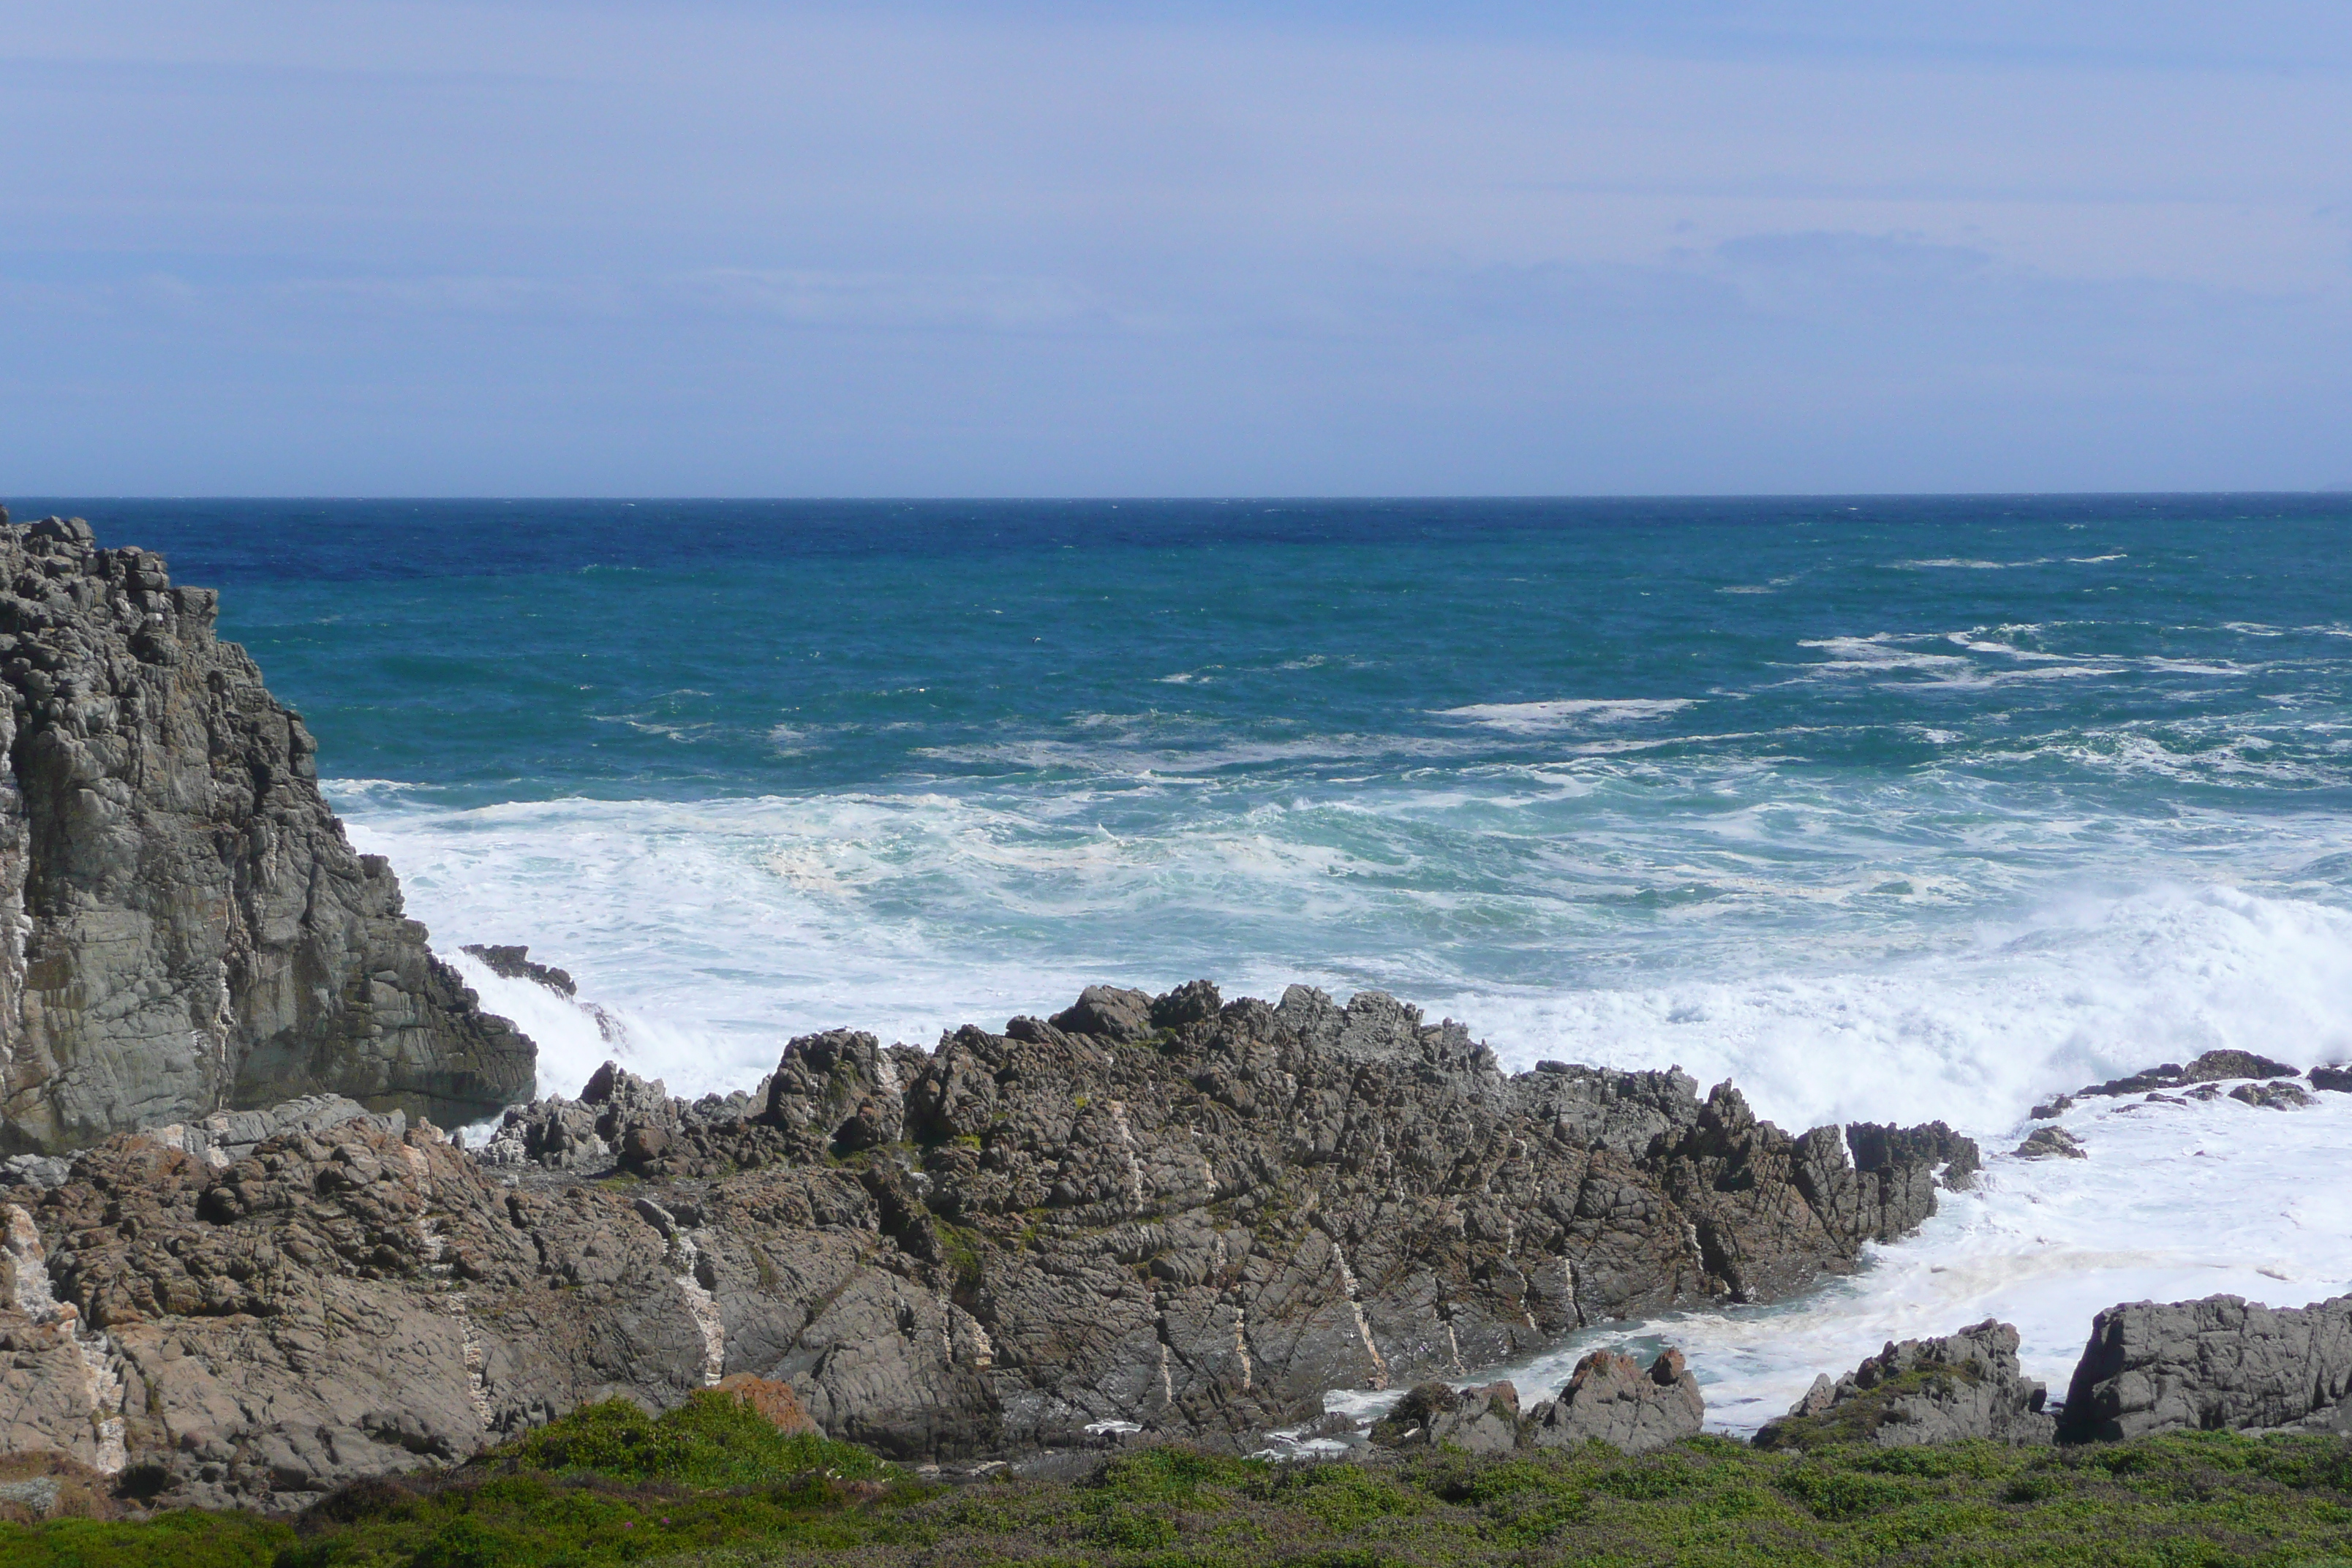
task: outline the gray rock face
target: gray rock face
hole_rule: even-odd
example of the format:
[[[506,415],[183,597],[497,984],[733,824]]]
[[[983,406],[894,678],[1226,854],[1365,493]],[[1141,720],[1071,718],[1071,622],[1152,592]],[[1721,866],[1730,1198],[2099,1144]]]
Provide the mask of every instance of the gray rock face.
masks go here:
[[[717,1379],[689,1251],[608,1193],[507,1187],[427,1127],[401,1129],[366,1112],[276,1132],[227,1164],[152,1132],[121,1135],[76,1157],[69,1181],[47,1191],[16,1188],[0,1327],[18,1391],[11,1446],[58,1451],[111,1474],[131,1466],[161,1472],[167,1501],[294,1508],[342,1481],[452,1461],[583,1401],[622,1394],[659,1408]]]
[[[1700,1101],[1686,1076],[1563,1067],[1507,1079],[1465,1032],[1374,993],[1342,1006],[1301,986],[1273,1006],[1195,983],[1162,997],[1097,986],[1052,1020],[1014,1018],[1001,1035],[966,1026],[927,1053],[846,1030],[794,1039],[760,1094],[685,1103],[617,1072],[601,1073],[581,1101],[546,1101],[514,1113],[485,1155],[516,1171],[577,1178],[617,1169],[646,1178],[655,1201],[715,1214],[774,1168],[851,1171],[870,1200],[877,1247],[859,1267],[913,1282],[940,1333],[883,1356],[825,1337],[866,1330],[867,1298],[845,1296],[817,1318],[777,1306],[766,1233],[714,1221],[712,1291],[728,1323],[728,1367],[791,1380],[827,1429],[866,1434],[894,1452],[963,1455],[1076,1442],[1088,1424],[1116,1421],[1198,1440],[1237,1443],[1312,1415],[1328,1387],[1396,1385],[1507,1359],[1594,1321],[1684,1301],[1770,1299],[1853,1267],[1864,1241],[1900,1235],[1934,1210],[1937,1170],[1971,1172],[1977,1151],[1945,1129],[1820,1128],[1797,1140],[1758,1120],[1727,1084]]]
[[[1763,1426],[1754,1440],[1759,1447],[1808,1447],[1825,1443],[1864,1441],[1887,1447],[1978,1439],[2017,1445],[2050,1443],[2055,1437],[2055,1420],[2045,1410],[2045,1387],[2022,1374],[2017,1354],[2020,1338],[2014,1327],[1989,1320],[1952,1336],[1894,1342],[1833,1384],[1823,1374],[1784,1418]]]
[[[1678,1351],[1668,1349],[1644,1369],[1632,1358],[1605,1352],[1593,1352],[1581,1360],[1557,1400],[1538,1405],[1530,1414],[1528,1440],[1535,1447],[1572,1447],[1597,1439],[1631,1455],[1651,1451],[1698,1434],[1704,1423],[1704,1400],[1698,1384]]]
[[[1854,1266],[1864,1243],[1934,1205],[1933,1173],[1974,1154],[1938,1130],[1864,1130],[1859,1171],[1838,1128],[1791,1138],[1754,1117],[1728,1085],[1700,1100],[1687,1077],[1568,1068],[1507,1078],[1464,1030],[1373,994],[1341,1007],[1312,990],[1223,1005],[1200,984],[1142,1009],[1116,994],[1081,1005],[1115,1037],[1029,1018],[949,1034],[929,1053],[844,1030],[794,1039],[760,1091],[686,1102],[609,1064],[582,1094],[515,1110],[478,1158],[403,1120],[330,1100],[128,1134],[19,1178],[15,1193],[47,1260],[26,1269],[97,1342],[27,1322],[28,1377],[52,1392],[19,1433],[79,1457],[116,1427],[127,1464],[160,1468],[171,1500],[294,1507],[337,1481],[452,1459],[587,1400],[620,1393],[657,1408],[735,1373],[784,1383],[824,1429],[900,1458],[957,1458],[1093,1446],[1087,1428],[1110,1423],[1229,1448],[1314,1416],[1327,1389],[1407,1385],[1507,1359],[1613,1315],[1794,1290]],[[1472,1414],[1461,1440],[1667,1442],[1696,1423],[1696,1388],[1670,1357],[1670,1373],[1591,1363],[1539,1423]],[[91,1391],[92,1357],[117,1383]]]
[[[194,1121],[215,1111],[326,1092],[447,1121],[478,1119],[530,1091],[535,1049],[428,952],[424,928],[404,918],[397,879],[379,858],[356,856],[317,790],[313,742],[299,718],[272,699],[243,649],[215,638],[215,595],[171,584],[161,557],[134,549],[98,550],[86,523],[54,519],[0,530],[0,733],[7,757],[0,800],[0,1150],[57,1152],[128,1128]]]
[[[2168,1305],[2145,1302],[2113,1307],[2096,1315],[2085,1351],[2073,1375],[2063,1413],[2063,1436],[2068,1440],[2120,1439],[2171,1429],[2262,1429],[2296,1426],[2352,1431],[2352,1296],[2335,1298],[2300,1309],[2273,1309],[2225,1294]]]

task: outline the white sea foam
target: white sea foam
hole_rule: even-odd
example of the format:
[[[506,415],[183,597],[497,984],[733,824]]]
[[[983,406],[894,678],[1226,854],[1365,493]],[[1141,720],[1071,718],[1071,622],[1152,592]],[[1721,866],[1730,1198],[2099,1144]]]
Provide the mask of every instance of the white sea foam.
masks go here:
[[[1891,1340],[1944,1334],[1990,1316],[2018,1326],[2023,1366],[2062,1398],[2096,1310],[2123,1301],[2189,1300],[2224,1291],[2278,1306],[2299,1305],[2352,1289],[2352,1190],[2314,1173],[2338,1171],[2352,1139],[2352,1095],[2321,1092],[2308,1110],[2259,1110],[2226,1098],[2182,1105],[2086,1100],[2062,1119],[2089,1151],[2086,1159],[2025,1161],[2007,1152],[2026,1128],[2005,1129],[1974,1191],[1943,1195],[1940,1211],[1913,1240],[1871,1250],[1864,1271],[1799,1301],[1771,1307],[1688,1313],[1598,1326],[1530,1360],[1480,1374],[1511,1376],[1528,1401],[1556,1394],[1578,1358],[1595,1348],[1681,1346],[1705,1388],[1710,1428],[1744,1434],[1785,1411],[1818,1373],[1843,1373]],[[1329,1399],[1335,1408],[1369,1410],[1392,1400],[1394,1392],[1345,1391]]]
[[[1992,571],[2033,567],[2052,563],[2054,558],[2042,557],[2023,561],[2005,562],[1971,558],[1938,558],[1901,561],[1886,563],[1889,570],[1936,570],[1939,569]]]
[[[1475,704],[1437,710],[1439,716],[1464,720],[1486,728],[1512,733],[1534,734],[1549,732],[1584,722],[1635,721],[1658,718],[1696,705],[1694,699],[1632,700],[1570,699],[1516,703]]]
[[[1295,979],[1344,993],[1374,985],[1466,1022],[1515,1068],[1548,1057],[1732,1079],[1762,1113],[1793,1130],[1831,1121],[1946,1121],[2001,1151],[2037,1097],[2223,1046],[2311,1063],[2352,1057],[2352,923],[2325,870],[2352,851],[2352,826],[2330,813],[2243,816],[2182,805],[2147,822],[2122,821],[1932,770],[1873,796],[1814,789],[1761,762],[1675,764],[1616,756],[1457,771],[1423,788],[1257,791],[1219,783],[977,793],[849,794],[683,803],[562,801],[450,810],[384,784],[332,786],[359,847],[390,856],[443,953],[472,942],[520,942],[572,972],[604,1016],[457,957],[467,980],[541,1043],[543,1090],[571,1092],[608,1055],[687,1095],[752,1087],[794,1033],[845,1024],[920,1043],[958,1024],[1054,1009],[1097,980],[1163,986],[1206,973],[1234,993],[1272,995]],[[2067,1118],[2093,1151],[2088,1162],[1994,1162],[1980,1193],[1954,1196],[1922,1237],[1880,1252],[1865,1273],[1796,1304],[1613,1327],[1517,1372],[1526,1388],[1549,1394],[1576,1352],[1612,1338],[1670,1338],[1690,1350],[1719,1423],[1741,1429],[1780,1411],[1817,1371],[1846,1369],[1888,1337],[1947,1331],[1992,1313],[2020,1323],[2035,1374],[2062,1379],[2098,1306],[2228,1289],[2292,1304],[2343,1289],[2352,1272],[2352,1222],[2332,1180],[2352,1139],[2352,1097],[2325,1096],[2313,1110],[2088,1104]],[[1716,804],[1644,816],[1645,799]]]

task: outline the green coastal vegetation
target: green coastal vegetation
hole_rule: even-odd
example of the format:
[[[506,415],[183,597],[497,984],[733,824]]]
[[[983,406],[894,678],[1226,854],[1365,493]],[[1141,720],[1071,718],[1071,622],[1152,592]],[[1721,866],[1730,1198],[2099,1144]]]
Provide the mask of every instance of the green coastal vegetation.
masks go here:
[[[429,1478],[359,1483],[289,1521],[237,1513],[166,1512],[141,1521],[72,1519],[0,1526],[0,1568],[596,1568],[606,1563],[742,1568],[771,1564],[856,1568],[1009,1563],[1144,1568],[1377,1568],[1388,1564],[2095,1564],[2102,1568],[2187,1568],[2205,1564],[2352,1565],[2352,1442],[2339,1436],[2181,1434],[2077,1447],[2007,1447],[1979,1442],[1892,1450],[1843,1444],[1768,1452],[1711,1436],[1631,1459],[1600,1445],[1481,1458],[1445,1449],[1377,1463],[1274,1464],[1169,1447],[1114,1455],[1076,1481],[1000,1478],[952,1486],[924,1480],[848,1444],[782,1433],[751,1408],[706,1394],[656,1419],[621,1401],[589,1407],[457,1469]]]

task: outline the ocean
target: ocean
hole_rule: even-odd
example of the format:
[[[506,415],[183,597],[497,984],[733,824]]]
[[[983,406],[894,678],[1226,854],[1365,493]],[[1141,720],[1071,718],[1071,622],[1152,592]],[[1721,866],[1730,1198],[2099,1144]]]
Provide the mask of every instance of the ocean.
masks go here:
[[[2297,1110],[2095,1100],[2067,1114],[2087,1160],[2011,1159],[2037,1098],[2223,1045],[2309,1064],[2352,1058],[2352,496],[2024,497],[1579,501],[877,502],[18,500],[18,519],[62,510],[169,558],[175,580],[223,590],[222,624],[319,736],[324,787],[360,847],[389,856],[437,948],[542,1046],[541,1090],[572,1092],[608,1054],[683,1095],[751,1086],[793,1033],[846,1025],[922,1044],[955,1025],[1055,1010],[1097,980],[1159,989],[1205,974],[1234,994],[1377,988],[1466,1023],[1514,1068],[1550,1058],[1730,1078],[1781,1124],[1945,1119],[1996,1154],[1979,1186],[1857,1276],[1799,1302],[1612,1326],[1508,1373],[1545,1394],[1593,1343],[1684,1344],[1722,1429],[1745,1431],[1885,1341],[2000,1316],[2021,1326],[2029,1370],[2062,1386],[2099,1306],[2230,1291],[2289,1306],[2352,1289],[2352,1094]],[[520,942],[570,972],[616,1027],[461,957],[467,942]]]

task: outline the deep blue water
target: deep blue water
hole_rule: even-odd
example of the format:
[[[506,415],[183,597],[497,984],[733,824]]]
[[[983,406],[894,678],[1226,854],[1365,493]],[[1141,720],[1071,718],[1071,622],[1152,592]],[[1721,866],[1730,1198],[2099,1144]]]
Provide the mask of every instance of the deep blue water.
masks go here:
[[[1509,1057],[1667,1058],[1738,1072],[1790,1115],[1962,1095],[1996,1121],[2069,1074],[2219,1039],[2321,1050],[2347,1027],[2342,911],[2352,890],[2352,498],[2267,496],[1470,502],[944,503],[19,501],[19,520],[58,506],[169,557],[176,578],[224,590],[223,622],[320,736],[322,772],[359,837],[391,853],[438,941],[526,940],[634,1019],[646,1060],[681,1080],[749,1081],[789,1029],[846,1021],[907,1033],[1054,1005],[1087,978],[1378,984],[1471,1019]]]

